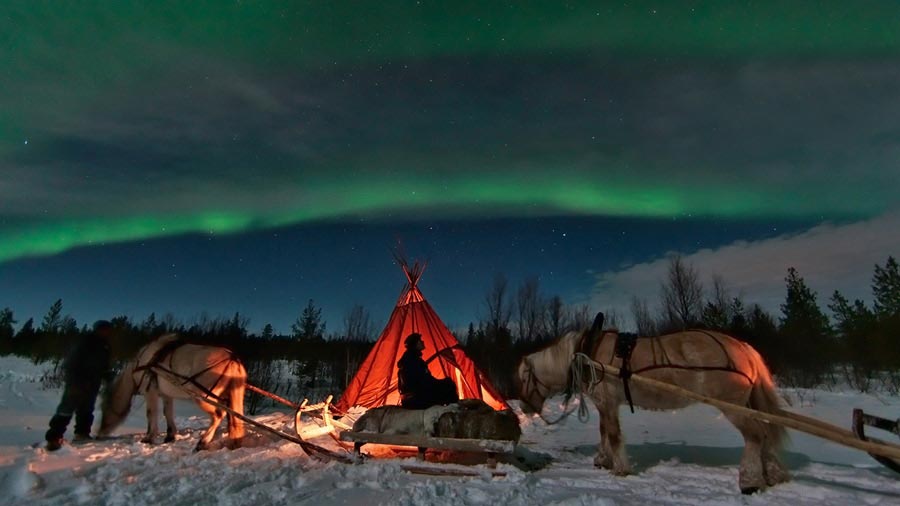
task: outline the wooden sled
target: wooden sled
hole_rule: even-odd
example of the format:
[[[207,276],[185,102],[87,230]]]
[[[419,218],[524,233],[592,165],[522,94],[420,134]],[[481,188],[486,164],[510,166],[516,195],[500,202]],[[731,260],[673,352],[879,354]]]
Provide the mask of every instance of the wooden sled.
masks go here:
[[[487,453],[487,466],[491,469],[497,468],[497,454],[510,454],[515,451],[516,441],[506,440],[468,439],[409,435],[387,434],[372,432],[355,432],[347,430],[340,433],[340,441],[353,443],[355,461],[362,462],[361,450],[362,446],[369,443],[396,446],[417,447],[417,460],[425,461],[425,452],[429,449],[482,453]]]
[[[298,444],[310,457],[322,460],[332,460],[346,463],[350,463],[354,460],[348,455],[339,453],[309,442],[304,439],[299,430],[295,428],[297,435],[290,434],[268,426],[234,410],[215,399],[211,398],[204,392],[200,392],[191,386],[190,379],[177,373],[156,367],[150,367],[153,371],[169,380],[172,384],[180,386],[182,390],[195,399],[215,407],[241,420],[255,429],[292,442]],[[320,411],[327,408],[313,407],[306,408],[307,401],[297,405],[287,400],[248,384],[247,388],[277,400],[290,406],[296,407],[295,422],[299,420],[300,414],[304,412]],[[323,403],[327,406],[330,402],[331,396]],[[332,431],[334,426],[332,421]]]
[[[884,444],[879,440],[867,437],[865,433],[865,426],[868,425],[894,434],[900,437],[900,419],[896,420],[891,420],[874,415],[864,413],[862,409],[856,408],[853,412],[852,420],[853,432],[862,441]],[[900,459],[885,456],[869,452],[869,455],[886,467],[896,472],[900,473]]]
[[[308,439],[327,434],[339,444],[343,446],[337,435],[338,430],[350,430],[351,426],[334,419],[330,410],[333,396],[329,395],[322,403],[310,404],[307,398],[299,404],[294,403],[289,400],[250,384],[246,384],[246,389],[279,402],[294,409],[295,431],[298,438]],[[312,428],[301,420],[304,415],[313,419],[317,422]]]

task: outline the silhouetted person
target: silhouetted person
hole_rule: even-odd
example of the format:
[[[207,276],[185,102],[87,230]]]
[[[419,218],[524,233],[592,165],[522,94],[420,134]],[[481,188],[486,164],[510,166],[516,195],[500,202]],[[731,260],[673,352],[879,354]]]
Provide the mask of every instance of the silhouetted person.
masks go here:
[[[74,441],[89,440],[93,419],[93,413],[96,399],[103,381],[108,379],[110,368],[110,346],[109,341],[112,331],[111,323],[101,319],[94,324],[92,333],[83,336],[64,362],[64,370],[65,386],[62,398],[54,415],[49,422],[50,429],[46,432],[47,450],[54,451],[61,447],[64,435],[71,418],[75,416]]]
[[[431,375],[425,362],[421,356],[425,346],[420,334],[412,333],[405,340],[406,351],[398,362],[398,370],[399,390],[401,394],[401,406],[410,409],[425,409],[432,406],[458,402],[455,383],[449,378],[438,380]]]

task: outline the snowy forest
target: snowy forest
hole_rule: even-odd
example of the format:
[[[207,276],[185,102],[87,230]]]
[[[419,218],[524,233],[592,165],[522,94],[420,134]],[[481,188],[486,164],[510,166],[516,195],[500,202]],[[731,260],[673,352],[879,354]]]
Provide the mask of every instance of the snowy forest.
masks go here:
[[[882,265],[875,265],[871,281],[871,303],[849,299],[836,290],[825,300],[810,289],[797,269],[788,268],[785,279],[785,297],[776,316],[756,304],[729,293],[726,279],[716,276],[705,287],[695,267],[676,255],[669,259],[667,278],[660,280],[659,301],[631,299],[631,322],[638,336],[654,336],[689,328],[719,330],[744,340],[760,351],[783,387],[827,387],[842,382],[862,392],[883,391],[894,394],[900,392],[900,268],[892,256]],[[351,308],[336,331],[322,317],[322,311],[311,298],[293,324],[288,335],[277,334],[269,323],[257,334],[248,329],[249,320],[237,312],[232,318],[201,318],[190,324],[151,314],[140,322],[123,315],[111,319],[116,331],[112,349],[120,364],[134,355],[139,348],[157,336],[174,331],[195,342],[220,344],[235,350],[247,365],[251,383],[269,391],[292,398],[318,398],[342,392],[379,334],[369,312],[362,305]],[[454,333],[467,352],[505,395],[512,397],[511,374],[517,358],[540,347],[568,330],[586,328],[599,308],[567,305],[560,297],[542,295],[537,277],[528,278],[517,287],[510,286],[504,274],[497,275],[481,300],[481,316],[464,331]],[[74,340],[91,329],[65,313],[62,299],[56,301],[38,323],[31,317],[20,322],[12,308],[0,309],[0,355],[14,355],[59,364]],[[252,413],[263,405],[263,399],[251,393],[247,410]],[[620,326],[624,315],[607,313],[607,326]],[[51,385],[60,380],[51,371],[43,381]]]

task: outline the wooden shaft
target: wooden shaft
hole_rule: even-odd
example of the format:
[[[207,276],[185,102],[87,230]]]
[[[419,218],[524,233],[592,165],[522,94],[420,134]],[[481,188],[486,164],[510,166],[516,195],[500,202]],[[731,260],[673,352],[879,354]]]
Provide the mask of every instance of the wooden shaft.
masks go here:
[[[779,409],[777,413],[767,413],[702,395],[675,385],[650,378],[637,374],[632,374],[630,380],[651,388],[665,391],[716,407],[723,411],[740,414],[807,433],[840,444],[865,451],[871,454],[894,459],[900,459],[900,446],[887,443],[875,443],[858,439],[848,430],[837,427],[830,424],[794,413]],[[594,362],[595,367],[603,367],[609,376],[619,377],[620,368],[607,364],[599,364]]]
[[[829,430],[841,435],[844,436],[858,439],[852,431],[815,418],[810,417],[782,409],[778,409],[775,414],[797,420],[803,423],[807,423],[821,427],[825,430]]]
[[[248,383],[245,385],[247,389],[258,394],[269,398],[295,409],[297,409],[301,406],[275,394],[273,394]]]

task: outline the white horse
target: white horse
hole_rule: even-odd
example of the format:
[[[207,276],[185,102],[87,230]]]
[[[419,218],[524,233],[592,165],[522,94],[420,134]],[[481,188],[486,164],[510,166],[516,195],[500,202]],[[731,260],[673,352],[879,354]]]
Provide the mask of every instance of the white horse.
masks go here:
[[[159,396],[162,396],[167,427],[164,443],[174,441],[176,430],[173,408],[173,399],[194,399],[202,410],[209,414],[211,422],[196,446],[196,450],[202,450],[208,447],[225,415],[225,411],[194,397],[200,396],[226,405],[239,414],[243,414],[243,403],[247,374],[243,365],[230,350],[220,347],[182,343],[176,334],[169,334],[160,337],[141,349],[134,360],[128,363],[114,383],[108,396],[103,403],[103,412],[99,434],[104,437],[122,423],[130,410],[133,396],[139,394],[145,396],[148,430],[143,442],[152,444],[157,441]],[[239,418],[229,415],[229,447],[240,447],[244,434],[243,422]]]
[[[675,385],[702,395],[769,413],[778,412],[779,403],[771,374],[758,352],[746,343],[721,333],[705,331],[686,331],[652,338],[638,338],[630,358],[630,369],[636,374]],[[566,390],[574,354],[582,350],[584,339],[593,344],[586,352],[594,361],[621,368],[624,361],[615,354],[618,331],[599,332],[598,327],[587,332],[570,332],[560,337],[545,348],[523,358],[518,365],[515,379],[525,413],[540,412],[545,398]],[[724,416],[742,433],[745,444],[740,464],[739,485],[742,492],[748,494],[789,480],[789,475],[777,457],[786,434],[784,427],[766,423],[738,414],[723,412]],[[618,408],[626,399],[622,380],[607,374],[598,385],[588,389],[587,394],[596,406],[600,416],[600,441],[594,462],[595,466],[611,470],[617,476],[631,473],[619,422]],[[634,406],[656,410],[680,409],[695,402],[691,400],[648,388],[636,382],[630,382]]]

